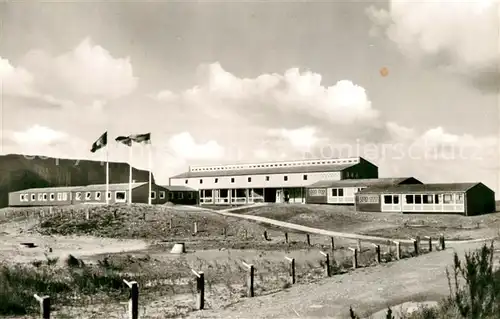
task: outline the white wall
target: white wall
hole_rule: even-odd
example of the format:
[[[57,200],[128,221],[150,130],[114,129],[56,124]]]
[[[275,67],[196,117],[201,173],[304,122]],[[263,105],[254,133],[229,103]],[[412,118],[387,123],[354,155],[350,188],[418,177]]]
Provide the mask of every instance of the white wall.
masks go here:
[[[343,190],[343,196],[332,196],[332,189],[334,188],[328,188],[327,191],[327,203],[332,204],[340,203],[353,204],[355,203],[355,198],[354,194],[358,191],[358,187],[344,187]],[[340,188],[335,188],[338,189]]]
[[[175,178],[170,179],[171,186],[188,186],[195,189],[219,189],[242,188],[269,188],[304,187],[319,181],[322,180],[340,180],[341,178],[340,172],[321,172],[317,173],[304,173],[282,174],[257,175],[235,176],[214,177],[192,178],[188,178],[188,184],[185,183],[186,178],[179,179]],[[303,175],[307,175],[307,180],[303,180]],[[288,181],[284,181],[284,176],[288,176]],[[231,178],[235,178],[234,183],[231,183]],[[266,181],[266,176],[269,176],[269,181]],[[248,182],[248,177],[251,177],[251,182]],[[215,178],[218,178],[218,182],[215,184]],[[204,183],[200,184],[200,179],[202,179]]]

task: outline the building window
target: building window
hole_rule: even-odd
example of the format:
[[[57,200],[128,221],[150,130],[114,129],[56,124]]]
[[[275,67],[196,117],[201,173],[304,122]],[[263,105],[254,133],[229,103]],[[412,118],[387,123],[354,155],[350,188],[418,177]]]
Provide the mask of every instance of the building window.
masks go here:
[[[156,199],[156,192],[154,191],[153,190],[150,194],[150,198],[152,199]]]
[[[95,196],[96,200],[100,200],[101,196],[101,192],[95,192]]]
[[[409,204],[413,204],[414,202],[414,196],[412,195],[406,195],[405,198],[406,203]]]
[[[188,179],[186,179],[185,182],[185,184],[188,184]]]
[[[21,202],[25,201],[25,194],[20,194],[20,200]]]
[[[434,198],[434,202],[435,204],[439,204],[440,202],[440,195],[436,194],[435,194]]]
[[[459,204],[463,204],[464,202],[464,195],[462,194],[457,194],[456,197],[456,203]]]
[[[308,180],[308,176],[307,175],[303,175],[303,180]]]
[[[248,182],[251,182],[252,181],[251,177],[248,177]]]
[[[235,182],[235,178],[231,178],[231,183],[234,183]]]
[[[170,199],[174,199],[174,193],[173,192],[169,192],[169,197]]]
[[[218,183],[218,178],[215,178],[214,183]]]
[[[444,194],[443,203],[446,204],[451,204],[453,201],[452,195],[450,194]]]
[[[124,202],[126,199],[126,192],[124,191],[116,191],[115,194],[115,200],[118,202]]]
[[[393,196],[391,195],[384,195],[384,204],[392,204],[393,202]]]
[[[265,178],[266,181],[269,181],[270,179],[269,175],[268,177],[267,175]]]
[[[40,193],[38,195],[38,201],[43,201],[43,195],[44,194]]]
[[[422,195],[415,195],[414,198],[415,199],[414,203],[417,204],[422,204]]]
[[[193,199],[193,193],[189,192],[191,193],[188,193],[188,197],[189,199]]]
[[[87,192],[85,196],[85,200],[91,200],[91,192]]]
[[[62,194],[62,200],[65,201],[67,200],[67,193],[65,192],[63,193]]]
[[[81,200],[82,198],[82,193],[81,192],[77,192],[76,194],[76,198],[74,199],[78,200]]]
[[[431,195],[422,195],[423,203],[424,204],[432,204],[433,202],[433,196]]]
[[[200,179],[199,182],[201,185],[203,183],[203,179]]]
[[[107,198],[110,199],[112,198],[112,194],[109,190],[109,192],[107,192]]]
[[[336,196],[340,197],[344,196],[343,188],[338,188],[340,189],[334,188],[332,190],[332,196],[334,197],[338,197]]]
[[[338,196],[338,192],[336,188],[335,188],[333,189],[332,190],[332,196],[334,197]]]
[[[399,204],[399,195],[394,195],[393,198],[393,204]]]
[[[55,194],[54,193],[50,193],[50,198],[49,196],[50,201],[54,201],[55,199]]]
[[[182,192],[178,192],[177,194],[177,198],[179,199],[183,199],[183,193]]]
[[[284,176],[284,181],[288,181],[288,176]]]
[[[31,201],[35,201],[36,199],[36,195],[35,194],[31,194]]]
[[[160,195],[159,193],[160,199],[165,199],[165,191],[160,191]]]
[[[57,200],[60,201],[62,200],[62,193],[57,193]]]
[[[47,193],[43,193],[43,201],[47,201]]]

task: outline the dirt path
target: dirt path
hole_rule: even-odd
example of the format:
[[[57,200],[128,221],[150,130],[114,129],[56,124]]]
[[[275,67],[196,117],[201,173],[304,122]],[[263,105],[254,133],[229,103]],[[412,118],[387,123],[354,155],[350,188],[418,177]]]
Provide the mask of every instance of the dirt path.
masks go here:
[[[191,313],[190,318],[255,318],[349,318],[348,310],[351,305],[360,316],[366,316],[376,311],[408,301],[436,301],[448,294],[448,283],[445,273],[446,267],[452,263],[455,250],[462,257],[465,251],[481,247],[482,243],[457,244],[444,251],[430,253],[416,258],[412,258],[371,268],[360,269],[347,274],[335,276],[318,284],[298,285],[286,291],[271,295],[246,299],[222,311],[214,312],[208,310]]]
[[[215,210],[205,209],[205,210],[225,216],[256,221],[262,223],[270,224],[275,226],[316,234],[333,237],[338,237],[357,240],[358,239],[376,243],[386,244],[396,240],[402,243],[412,244],[412,241],[408,239],[401,239],[387,238],[375,236],[370,236],[351,233],[333,231],[315,228],[281,221],[259,216],[240,214],[233,213],[231,212],[252,207],[264,206],[261,204],[258,205],[247,206],[220,210]],[[464,243],[478,241],[473,239],[472,241],[447,241],[450,243]],[[479,241],[485,240],[489,240],[489,237],[484,239],[480,239]]]

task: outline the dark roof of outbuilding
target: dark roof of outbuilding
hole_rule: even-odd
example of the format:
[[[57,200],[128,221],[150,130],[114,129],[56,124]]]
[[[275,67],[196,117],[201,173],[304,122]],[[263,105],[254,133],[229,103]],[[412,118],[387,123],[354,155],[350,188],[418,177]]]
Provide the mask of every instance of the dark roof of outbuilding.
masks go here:
[[[32,188],[11,192],[9,193],[16,193],[35,192],[44,192],[48,193],[53,192],[57,192],[72,191],[77,189],[81,187],[82,186],[64,186],[60,187],[46,187]]]
[[[180,185],[178,186],[174,186],[170,185],[168,186],[162,185],[160,186],[170,191],[196,191],[195,189],[185,186]]]
[[[331,172],[340,172],[359,163],[350,163],[348,164],[324,165],[298,166],[265,168],[247,169],[204,171],[198,171],[194,172],[190,171],[173,176],[170,178],[186,178],[209,177],[237,176],[248,175],[255,175],[278,174],[301,173]]]
[[[359,179],[330,180],[319,181],[308,186],[308,188],[320,188],[343,187],[363,187],[380,186],[384,186],[397,185],[406,181],[410,179],[415,179],[412,177],[398,177],[396,178],[381,178]]]
[[[433,193],[450,192],[465,192],[477,185],[482,183],[477,182],[473,183],[445,183],[423,184],[406,184],[386,186],[375,186],[369,187],[358,192],[358,194],[369,194],[392,193],[416,193],[429,192]]]

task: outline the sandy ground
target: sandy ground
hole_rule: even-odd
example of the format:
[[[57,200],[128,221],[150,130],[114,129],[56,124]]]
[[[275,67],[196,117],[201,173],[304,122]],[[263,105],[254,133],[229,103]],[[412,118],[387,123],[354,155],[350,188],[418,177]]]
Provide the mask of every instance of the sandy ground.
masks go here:
[[[75,236],[71,237],[53,236],[43,236],[27,232],[26,229],[30,227],[33,222],[28,222],[24,221],[22,222],[3,224],[0,225],[0,261],[18,263],[22,263],[46,259],[46,255],[51,258],[64,256],[70,254],[78,258],[87,259],[86,257],[98,254],[115,253],[147,249],[148,245],[145,241],[137,240],[121,240],[117,239]],[[29,248],[20,243],[33,243],[37,247]],[[52,252],[49,252],[49,248],[52,248]]]

